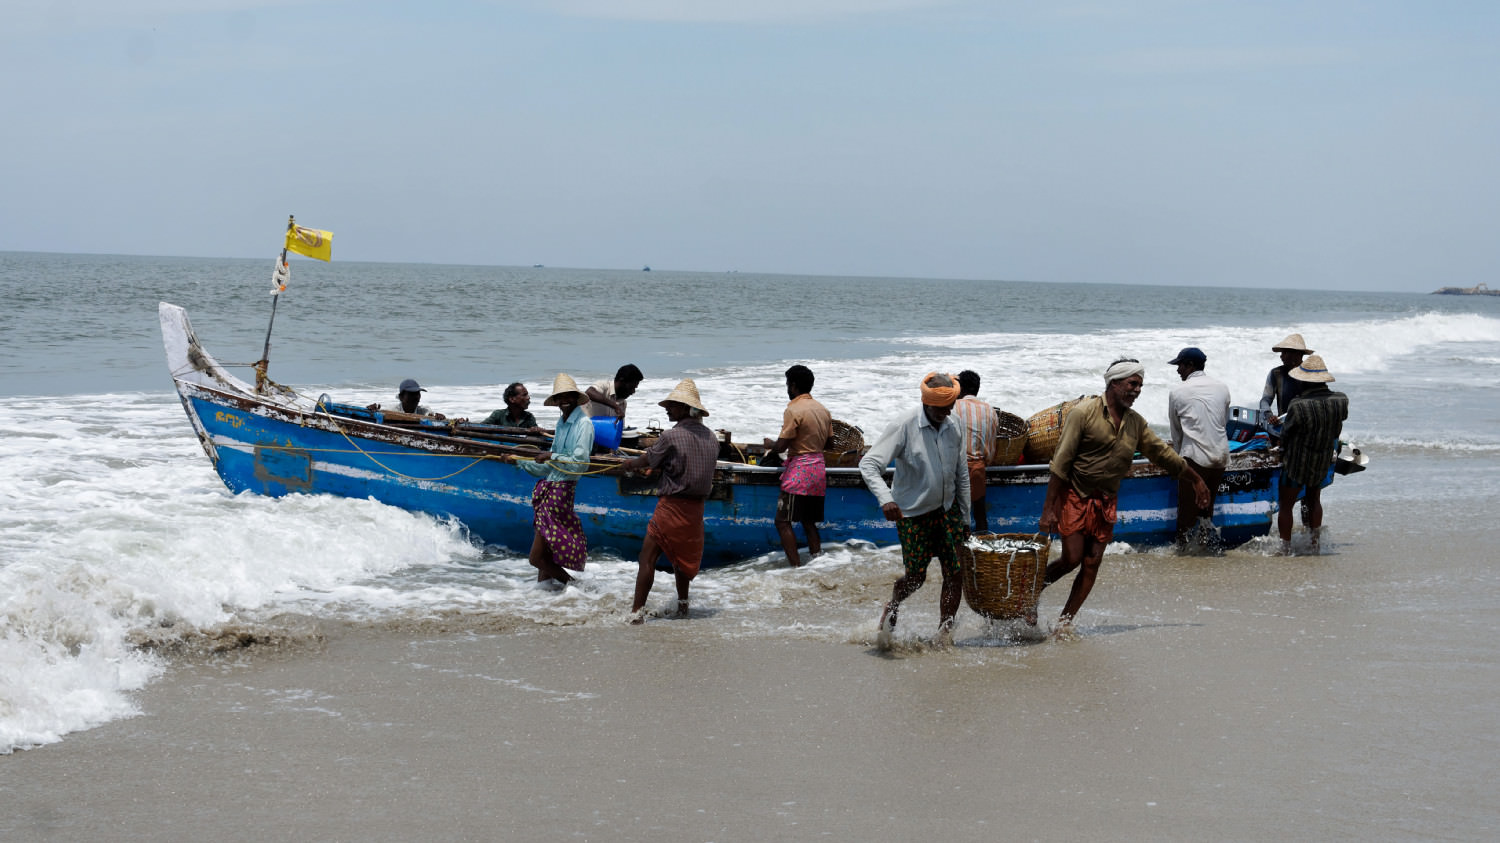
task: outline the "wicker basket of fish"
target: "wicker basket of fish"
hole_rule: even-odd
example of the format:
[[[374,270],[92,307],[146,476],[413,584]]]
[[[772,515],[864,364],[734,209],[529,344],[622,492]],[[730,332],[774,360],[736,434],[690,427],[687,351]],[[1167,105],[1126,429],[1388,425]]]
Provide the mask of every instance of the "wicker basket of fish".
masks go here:
[[[859,428],[837,419],[832,419],[832,433],[823,452],[826,467],[849,467],[856,466],[865,449],[865,445],[862,433]]]
[[[1066,417],[1073,408],[1083,401],[1096,396],[1080,396],[1034,413],[1027,421],[1028,436],[1024,446],[1024,463],[1029,464],[1041,464],[1049,462],[1057,446]]]
[[[1039,595],[1044,585],[1045,570],[1050,550],[1050,536],[1019,533],[976,533],[958,549],[962,570],[963,594],[969,609],[987,618],[1004,620],[1020,618],[1035,624]]]
[[[1023,453],[1029,436],[1029,426],[1027,421],[1018,416],[996,408],[997,417],[996,438],[993,454],[990,465],[1014,465],[1022,462]]]

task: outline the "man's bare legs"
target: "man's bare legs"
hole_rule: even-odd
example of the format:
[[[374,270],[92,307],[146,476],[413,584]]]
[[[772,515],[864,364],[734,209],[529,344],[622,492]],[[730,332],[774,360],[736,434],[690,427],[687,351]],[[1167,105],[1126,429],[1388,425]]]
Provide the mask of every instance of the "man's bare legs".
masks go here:
[[[792,522],[778,519],[775,522],[786,556],[791,567],[799,567],[801,563],[795,532]],[[806,535],[810,558],[821,554],[821,539],[815,521],[802,521],[801,524]]]
[[[1073,582],[1069,596],[1059,617],[1059,626],[1069,626],[1092,590],[1107,544],[1080,532],[1062,538],[1062,554],[1059,560],[1048,565],[1045,574],[1045,585],[1050,585],[1076,569],[1081,569]]]
[[[880,620],[877,644],[883,649],[888,649],[891,645],[891,639],[897,619],[901,602],[917,591],[925,583],[926,571],[908,573],[894,583],[891,599],[885,606]]]
[[[1320,555],[1320,535],[1323,518],[1323,508],[1321,502],[1321,487],[1308,487],[1303,498],[1303,521],[1310,534],[1309,544],[1311,555]]]
[[[551,579],[555,580],[564,585],[572,581],[573,577],[564,569],[555,563],[550,549],[542,536],[538,533],[534,537],[533,543],[530,549],[529,558],[530,564],[538,570],[538,581],[542,582]]]
[[[1189,461],[1202,479],[1209,491],[1210,497],[1208,508],[1202,511],[1197,507],[1192,484],[1189,480],[1182,478],[1178,479],[1178,511],[1176,527],[1176,539],[1179,549],[1186,550],[1189,536],[1202,517],[1212,518],[1214,499],[1219,485],[1225,472],[1223,468],[1203,467],[1194,462]]]
[[[786,556],[791,567],[799,567],[801,563],[798,549],[798,545],[792,523],[778,518],[775,522]]]
[[[645,622],[642,611],[654,584],[655,564],[661,553],[661,549],[653,537],[648,533],[643,543],[638,562],[638,569],[632,607],[631,623],[636,624]]]
[[[940,597],[940,621],[939,630],[936,642],[939,646],[950,646],[952,642],[952,634],[962,592],[962,578],[957,574],[950,576],[945,568],[943,575]]]
[[[926,571],[907,573],[894,583],[891,600],[885,605],[879,624],[879,636],[876,642],[883,648],[890,647],[890,637],[894,630],[901,603],[922,587],[926,578]],[[942,645],[951,643],[953,629],[962,594],[962,581],[959,575],[951,576],[944,570],[940,595],[940,621],[937,642]]]
[[[687,617],[689,610],[689,593],[690,579],[681,571],[674,568],[674,572],[678,601],[677,613],[679,617]]]
[[[810,557],[816,557],[821,555],[821,538],[816,521],[809,520],[801,522],[807,541]]]
[[[630,621],[633,625],[644,623],[644,607],[654,584],[656,564],[662,552],[656,541],[648,534],[644,541],[638,562],[638,569]],[[689,598],[690,578],[684,573],[674,568],[674,572],[678,603],[677,612],[679,616],[686,617],[689,609]]]

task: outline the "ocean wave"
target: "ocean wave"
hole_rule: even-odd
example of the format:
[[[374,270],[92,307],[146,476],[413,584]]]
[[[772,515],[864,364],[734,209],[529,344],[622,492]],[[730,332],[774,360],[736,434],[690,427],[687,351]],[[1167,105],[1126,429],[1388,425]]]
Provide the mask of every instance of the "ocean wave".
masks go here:
[[[155,396],[111,396],[106,404],[74,399],[8,405],[0,415],[0,430],[47,431],[47,436],[5,437],[0,464],[13,481],[0,496],[0,641],[0,751],[52,742],[67,733],[134,713],[129,695],[163,671],[165,654],[212,651],[270,635],[252,614],[302,590],[324,588],[440,559],[459,562],[479,554],[458,525],[435,521],[370,501],[304,495],[278,499],[231,495],[214,475],[174,403]]]
[[[1416,455],[1451,454],[1477,455],[1500,454],[1500,441],[1475,437],[1429,438],[1389,435],[1369,435],[1359,439],[1359,446],[1365,454],[1377,457],[1383,453],[1387,455]]]
[[[1063,332],[1035,333],[1004,332],[906,337],[892,340],[896,343],[966,352],[1000,351],[1033,354],[1039,349],[1061,345],[1077,351],[1099,348],[1140,349],[1143,360],[1160,357],[1164,362],[1183,346],[1196,345],[1210,352],[1210,359],[1244,353],[1269,354],[1269,346],[1289,333],[1301,333],[1320,355],[1341,360],[1341,370],[1349,372],[1381,371],[1390,361],[1424,347],[1445,343],[1500,343],[1500,319],[1479,314],[1432,311],[1393,318],[1334,322],[1269,324],[1260,328],[1237,325],[1186,326],[1180,330],[1127,328],[1074,334]],[[1476,358],[1493,362],[1497,357]]]

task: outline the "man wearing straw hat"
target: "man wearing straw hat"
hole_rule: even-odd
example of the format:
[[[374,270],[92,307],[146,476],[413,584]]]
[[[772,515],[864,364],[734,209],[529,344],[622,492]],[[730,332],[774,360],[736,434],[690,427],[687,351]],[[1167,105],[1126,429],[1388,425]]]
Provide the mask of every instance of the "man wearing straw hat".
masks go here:
[[[902,550],[904,575],[894,584],[891,599],[883,608],[876,642],[881,649],[890,649],[901,602],[923,586],[932,557],[938,557],[942,576],[938,645],[950,644],[962,586],[958,548],[967,538],[970,513],[969,472],[963,423],[950,418],[960,390],[956,380],[948,374],[930,373],[920,383],[921,407],[905,412],[885,430],[858,464],[866,485],[875,496],[885,518],[895,523]],[[883,477],[886,466],[895,460],[893,483],[888,486]]]
[[[704,507],[711,490],[719,446],[717,438],[700,420],[710,414],[702,404],[695,381],[684,378],[660,404],[675,427],[664,432],[657,442],[640,455],[622,463],[621,469],[659,468],[658,502],[649,523],[641,551],[632,607],[631,624],[644,622],[644,608],[653,585],[656,562],[663,556],[671,563],[677,586],[679,616],[687,617],[689,605],[689,584],[699,571],[704,545]]]
[[[1310,354],[1299,365],[1288,372],[1288,376],[1301,384],[1300,390],[1285,410],[1282,431],[1283,458],[1278,499],[1278,525],[1282,555],[1289,555],[1293,525],[1293,510],[1299,497],[1304,501],[1304,522],[1310,532],[1310,552],[1318,554],[1323,513],[1321,491],[1337,451],[1343,421],[1347,418],[1348,400],[1346,395],[1332,390],[1325,384],[1336,381],[1319,355]]]
[[[1073,620],[1092,590],[1105,549],[1113,537],[1118,489],[1138,452],[1174,477],[1187,477],[1200,510],[1209,507],[1208,487],[1187,462],[1149,428],[1145,419],[1131,408],[1141,392],[1145,369],[1136,359],[1124,358],[1114,361],[1104,374],[1105,393],[1080,402],[1066,417],[1050,467],[1050,476],[1040,522],[1040,531],[1061,534],[1062,553],[1059,560],[1048,565],[1044,581],[1047,586],[1080,567],[1055,630],[1060,635],[1070,634]]]
[[[1282,365],[1274,368],[1268,373],[1259,404],[1260,414],[1263,420],[1263,427],[1274,436],[1278,435],[1276,431],[1281,422],[1280,415],[1284,415],[1291,401],[1301,391],[1301,382],[1288,376],[1289,372],[1300,365],[1304,357],[1313,353],[1306,345],[1300,333],[1292,333],[1270,349],[1281,354]]]
[[[568,374],[557,374],[551,394],[543,404],[559,408],[560,416],[555,429],[551,451],[540,452],[533,460],[518,463],[519,468],[539,478],[533,490],[534,537],[529,556],[530,564],[538,569],[538,582],[554,581],[564,586],[574,578],[567,572],[583,570],[587,553],[586,539],[574,506],[577,476],[588,471],[594,436],[594,425],[579,407],[588,399]],[[506,462],[516,462],[515,457],[507,457]]]
[[[806,534],[810,558],[818,556],[822,549],[817,524],[823,520],[826,491],[826,468],[823,454],[832,435],[833,421],[828,410],[810,394],[815,381],[814,373],[805,365],[797,364],[785,371],[785,379],[789,402],[784,411],[782,428],[777,440],[763,439],[768,456],[785,450],[787,454],[780,481],[780,492],[774,521],[791,567],[801,566],[793,524],[800,521]]]

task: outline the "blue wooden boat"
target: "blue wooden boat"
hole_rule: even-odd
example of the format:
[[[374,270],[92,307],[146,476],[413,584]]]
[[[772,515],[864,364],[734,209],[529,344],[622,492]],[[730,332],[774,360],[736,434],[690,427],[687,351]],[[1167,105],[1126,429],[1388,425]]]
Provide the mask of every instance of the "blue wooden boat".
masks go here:
[[[199,344],[183,308],[161,302],[159,313],[168,366],[190,422],[212,465],[230,490],[274,496],[301,493],[370,498],[405,509],[458,520],[480,540],[524,553],[532,542],[531,501],[534,477],[498,459],[504,455],[523,455],[547,443],[484,425],[461,424],[337,403],[324,396],[312,398],[267,381],[258,389],[229,373]],[[734,446],[724,448],[705,513],[705,566],[721,565],[780,550],[773,519],[779,487],[779,468],[748,464]],[[655,479],[619,470],[619,457],[595,457],[596,473],[579,478],[575,500],[591,548],[632,557],[638,552],[656,499]],[[1234,545],[1268,533],[1273,525],[1278,462],[1274,455],[1263,452],[1235,454],[1218,493],[1214,522],[1226,544]],[[1177,499],[1176,482],[1146,461],[1138,461],[1120,488],[1116,540],[1143,545],[1167,544],[1174,538]],[[865,541],[884,546],[898,541],[893,525],[885,520],[856,468],[829,468],[823,542]],[[1050,475],[1045,465],[991,467],[986,474],[990,528],[998,533],[1035,531]]]

